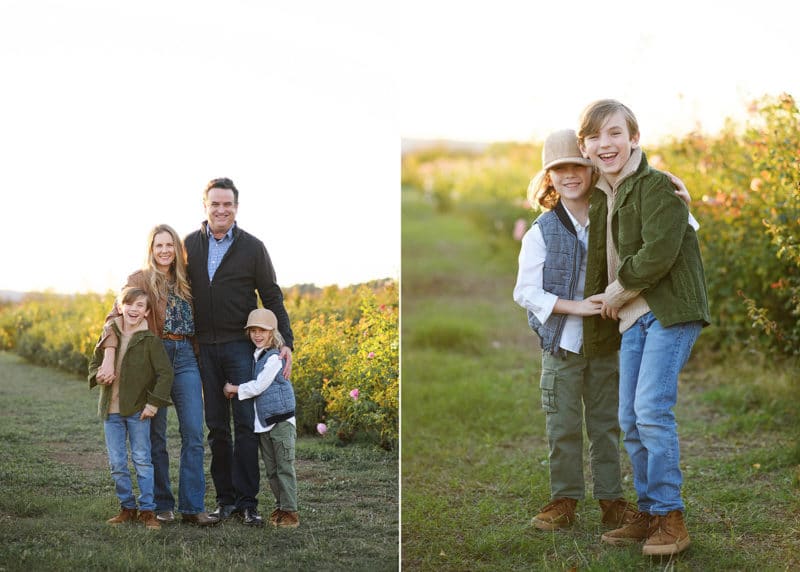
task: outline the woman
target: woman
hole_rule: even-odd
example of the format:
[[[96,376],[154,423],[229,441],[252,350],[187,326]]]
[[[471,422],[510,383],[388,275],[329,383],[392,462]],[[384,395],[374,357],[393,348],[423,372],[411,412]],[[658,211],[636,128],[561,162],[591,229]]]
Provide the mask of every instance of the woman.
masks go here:
[[[152,310],[147,318],[149,329],[161,339],[172,364],[175,375],[171,395],[178,416],[181,440],[178,510],[184,522],[202,526],[214,524],[219,521],[208,515],[204,508],[205,493],[202,384],[192,342],[194,334],[194,320],[191,292],[187,278],[185,253],[178,235],[169,225],[155,226],[149,233],[145,266],[128,277],[127,285],[141,288],[148,293]],[[166,444],[167,408],[161,408],[151,422],[151,440],[152,458],[155,474],[155,498],[157,519],[163,523],[174,522],[175,500],[171,490],[169,478],[169,460]],[[105,356],[97,375],[99,381],[112,381],[114,374],[114,362],[118,341],[108,322],[119,314],[115,308],[108,316],[102,338],[98,345],[104,348]]]

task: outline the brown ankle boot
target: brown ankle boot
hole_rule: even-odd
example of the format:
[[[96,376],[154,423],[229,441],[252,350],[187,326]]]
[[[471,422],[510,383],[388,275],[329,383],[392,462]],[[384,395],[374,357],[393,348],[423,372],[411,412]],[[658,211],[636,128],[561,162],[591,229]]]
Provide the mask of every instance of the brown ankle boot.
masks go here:
[[[297,528],[299,525],[299,513],[296,511],[292,512],[286,511],[281,511],[281,514],[277,521],[276,526],[279,527]]]
[[[639,511],[637,507],[623,498],[611,500],[601,499],[599,502],[602,514],[601,524],[610,527],[617,528],[631,523]]]
[[[128,522],[136,520],[137,516],[137,509],[133,508],[133,509],[122,508],[118,515],[107,520],[107,524],[114,526]]]
[[[649,536],[651,520],[651,514],[637,511],[631,522],[617,529],[607,532],[601,536],[601,540],[606,543],[614,545],[623,545],[646,540]]]
[[[540,513],[535,516],[532,520],[532,525],[541,530],[553,530],[567,527],[573,524],[575,519],[575,511],[577,503],[577,499],[567,498],[557,498],[541,509]]]
[[[684,522],[682,512],[678,510],[674,510],[665,515],[655,515],[651,528],[651,532],[644,546],[642,551],[644,555],[671,555],[676,554],[686,549],[690,544],[689,534]]]
[[[154,511],[141,511],[138,516],[138,520],[144,524],[147,529],[152,530],[159,530],[161,526],[155,515]]]

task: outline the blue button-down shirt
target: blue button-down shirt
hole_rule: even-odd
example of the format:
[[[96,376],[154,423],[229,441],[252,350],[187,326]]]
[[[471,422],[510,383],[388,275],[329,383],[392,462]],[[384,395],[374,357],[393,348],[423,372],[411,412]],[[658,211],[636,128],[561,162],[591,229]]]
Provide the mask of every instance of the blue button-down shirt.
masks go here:
[[[223,258],[233,242],[233,230],[236,225],[234,224],[221,239],[217,240],[213,235],[210,228],[207,228],[207,232],[209,241],[209,249],[207,263],[209,281],[213,281],[213,277]]]

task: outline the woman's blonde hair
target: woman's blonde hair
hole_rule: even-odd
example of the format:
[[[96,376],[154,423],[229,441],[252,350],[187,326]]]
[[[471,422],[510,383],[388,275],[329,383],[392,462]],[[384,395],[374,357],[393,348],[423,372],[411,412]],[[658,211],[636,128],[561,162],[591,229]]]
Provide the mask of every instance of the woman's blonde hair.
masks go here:
[[[186,268],[186,254],[181,240],[174,229],[170,225],[161,224],[152,228],[148,234],[147,249],[143,271],[146,282],[155,302],[167,297],[171,284],[174,288],[174,293],[188,302],[192,301],[191,289],[189,285]],[[156,236],[164,232],[169,233],[173,241],[175,250],[175,258],[167,275],[158,268],[153,253],[153,245]]]

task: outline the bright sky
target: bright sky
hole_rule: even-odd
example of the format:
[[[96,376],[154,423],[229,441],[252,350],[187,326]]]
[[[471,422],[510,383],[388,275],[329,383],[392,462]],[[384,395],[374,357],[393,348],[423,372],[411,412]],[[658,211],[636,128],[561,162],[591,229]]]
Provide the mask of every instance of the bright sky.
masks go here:
[[[725,117],[742,115],[751,99],[785,91],[800,98],[798,7],[784,0],[711,2],[706,0],[537,2],[521,0],[272,1],[146,0],[125,3],[105,0],[4,0],[0,5],[0,75],[4,87],[0,102],[0,155],[4,172],[5,234],[0,289],[75,291],[116,289],[143,261],[147,230],[157,223],[169,223],[183,236],[204,220],[200,191],[211,177],[230,176],[241,190],[238,223],[266,243],[282,286],[308,282],[341,285],[400,275],[400,138],[441,138],[477,141],[540,140],[552,130],[575,125],[580,110],[593,99],[612,96],[631,106],[640,121],[643,144],[699,127],[708,132],[718,131]]]
[[[0,78],[3,88],[0,98],[0,162],[3,168],[5,233],[0,290],[104,291],[120,287],[129,273],[143,264],[147,231],[156,224],[168,223],[183,237],[203,221],[202,190],[207,180],[224,175],[233,179],[240,191],[239,225],[265,242],[282,286],[305,283],[346,285],[383,277],[400,278],[399,166],[400,140],[395,115],[392,69],[367,48],[377,42],[378,53],[387,53],[380,29],[365,29],[334,2],[211,1],[5,0],[0,5]],[[357,12],[368,19],[373,9],[362,1]]]
[[[787,92],[800,99],[800,74],[798,70],[800,5],[782,0],[739,0],[603,1],[592,0],[548,1],[439,2],[430,0],[414,32],[403,35],[404,64],[399,85],[414,88],[403,91],[400,122],[404,138],[438,138],[485,141],[508,140],[542,140],[550,131],[576,126],[581,110],[594,99],[614,97],[632,108],[639,121],[644,146],[670,134],[685,134],[698,126],[707,133],[718,132],[725,117],[742,116],[752,98]]]

